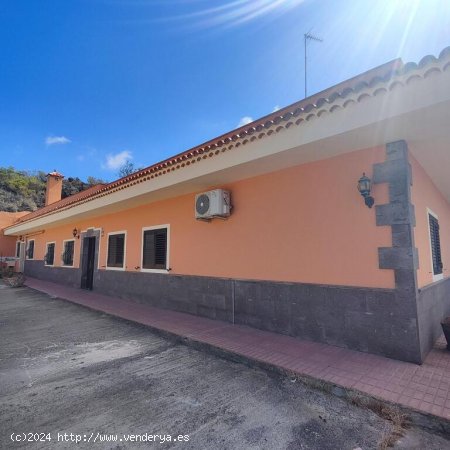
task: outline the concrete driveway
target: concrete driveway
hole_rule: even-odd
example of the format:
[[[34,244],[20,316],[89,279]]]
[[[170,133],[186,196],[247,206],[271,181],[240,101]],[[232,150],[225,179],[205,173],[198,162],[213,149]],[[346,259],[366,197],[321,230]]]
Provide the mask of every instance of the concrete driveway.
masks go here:
[[[0,448],[56,448],[124,449],[133,448],[231,449],[375,449],[391,428],[391,424],[370,411],[353,406],[340,399],[277,376],[186,347],[151,333],[145,328],[24,288],[13,289],[0,286]],[[410,429],[397,448],[422,448],[433,449],[450,448],[449,443],[441,437]]]

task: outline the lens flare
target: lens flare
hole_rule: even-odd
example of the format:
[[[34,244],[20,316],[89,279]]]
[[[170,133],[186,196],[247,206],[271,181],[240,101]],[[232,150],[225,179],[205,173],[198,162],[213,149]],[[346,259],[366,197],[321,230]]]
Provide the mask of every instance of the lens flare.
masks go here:
[[[219,6],[202,8],[194,12],[164,18],[164,21],[177,21],[182,22],[184,26],[199,28],[227,28],[242,25],[267,15],[278,16],[283,15],[302,4],[306,0],[236,0]]]

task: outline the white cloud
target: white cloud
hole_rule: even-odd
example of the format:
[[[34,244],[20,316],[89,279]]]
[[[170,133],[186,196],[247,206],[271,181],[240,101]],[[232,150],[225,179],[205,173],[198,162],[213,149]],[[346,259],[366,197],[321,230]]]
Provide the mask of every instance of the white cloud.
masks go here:
[[[273,109],[272,113],[273,112],[275,112],[281,109],[279,105],[276,105]]]
[[[252,122],[253,122],[254,119],[252,117],[248,116],[245,116],[241,118],[237,126],[240,127],[248,124]]]
[[[64,136],[47,136],[45,140],[45,144],[49,146],[51,145],[55,145],[66,144],[71,142],[71,140]]]
[[[128,160],[132,160],[132,155],[131,151],[127,150],[122,151],[116,154],[108,154],[106,157],[106,163],[102,164],[102,168],[110,170],[116,170],[118,169],[125,164]]]

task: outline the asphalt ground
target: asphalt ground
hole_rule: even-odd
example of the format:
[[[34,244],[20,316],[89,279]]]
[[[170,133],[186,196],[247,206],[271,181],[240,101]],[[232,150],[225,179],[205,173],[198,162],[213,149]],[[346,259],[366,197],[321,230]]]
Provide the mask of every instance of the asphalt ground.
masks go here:
[[[140,325],[128,322],[25,288],[12,289],[0,285],[0,449],[57,449],[132,449],[136,448],[217,449],[375,449],[392,430],[392,423],[369,410],[355,406],[330,394],[315,390],[285,377],[224,359],[189,347],[157,335]],[[396,445],[397,449],[450,449],[450,442],[439,436],[417,429],[409,429]]]

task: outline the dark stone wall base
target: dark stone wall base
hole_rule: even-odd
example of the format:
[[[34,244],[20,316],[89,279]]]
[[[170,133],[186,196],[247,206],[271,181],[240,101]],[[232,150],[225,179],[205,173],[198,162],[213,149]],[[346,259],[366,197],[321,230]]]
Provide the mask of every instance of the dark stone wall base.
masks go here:
[[[410,344],[415,342],[417,334],[417,326],[415,312],[396,294],[395,290],[338,286],[295,283],[282,283],[263,281],[235,281],[235,323],[315,341],[416,363],[421,363],[418,348]]]
[[[49,267],[45,266],[44,262],[40,260],[26,260],[25,262],[24,271],[25,275],[36,278],[66,285],[73,287],[80,287],[80,279],[81,275],[79,269],[75,268]]]
[[[415,313],[404,300],[397,295],[396,290],[263,281],[238,280],[196,276],[99,270],[94,273],[94,291],[158,307],[248,326],[300,338],[381,355],[411,362],[420,362],[419,350],[412,344],[416,341],[417,325]],[[78,287],[80,282],[80,272],[75,269],[47,268],[41,261],[26,264],[26,274],[34,277]]]
[[[431,349],[436,341],[442,333],[442,329],[439,322],[445,317],[450,315],[450,277],[441,281],[434,283],[419,290],[418,301],[419,332],[421,352],[424,358]]]
[[[168,309],[214,319],[232,322],[232,286],[229,279],[175,275],[169,274],[131,272],[102,270],[96,272],[94,276],[94,290],[106,294],[124,299],[128,299],[159,308]]]

